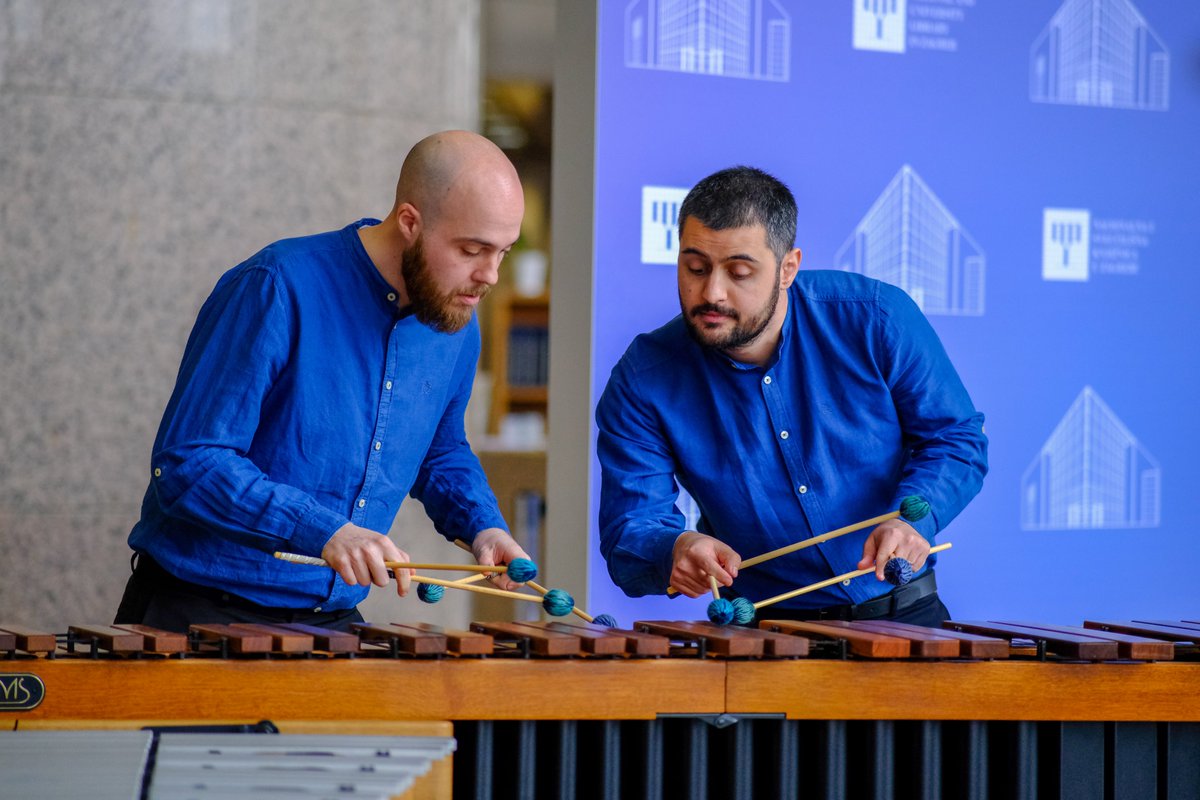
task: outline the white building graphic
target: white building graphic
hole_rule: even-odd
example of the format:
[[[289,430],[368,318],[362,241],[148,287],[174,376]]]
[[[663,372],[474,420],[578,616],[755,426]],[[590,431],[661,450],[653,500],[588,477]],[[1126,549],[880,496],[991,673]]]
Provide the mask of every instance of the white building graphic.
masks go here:
[[[1089,277],[1090,212],[1086,209],[1045,208],[1043,214],[1043,253],[1042,276],[1044,280],[1069,281],[1087,281]]]
[[[1022,477],[1021,527],[1026,530],[1134,528],[1158,527],[1160,519],[1161,493],[1161,471],[1157,462],[1140,444],[1137,439],[1089,385],[1081,392]]]
[[[853,45],[854,49],[901,53],[905,53],[906,33],[906,0],[850,0],[853,4]]]
[[[1161,40],[1129,0],[1065,0],[1032,47],[1030,70],[1031,98],[1034,102],[1166,111],[1169,103],[1169,53]]]
[[[678,216],[679,208],[688,192],[687,188],[652,186],[642,186],[641,261],[645,263],[658,264],[676,264],[678,259]]]
[[[625,66],[773,81],[789,81],[791,18],[778,0],[630,0],[625,11]]]
[[[986,256],[972,238],[910,166],[905,165],[888,185],[836,255],[836,268],[858,273],[896,285],[908,293],[927,315],[981,316],[984,312]]]

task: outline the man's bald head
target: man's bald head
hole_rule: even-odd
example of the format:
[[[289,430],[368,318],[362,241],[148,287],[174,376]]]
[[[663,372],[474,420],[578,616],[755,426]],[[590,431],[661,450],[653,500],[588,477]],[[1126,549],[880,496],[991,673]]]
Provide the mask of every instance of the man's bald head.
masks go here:
[[[427,225],[435,222],[443,210],[447,199],[464,190],[507,193],[519,189],[520,183],[515,169],[499,147],[484,137],[468,131],[452,130],[433,134],[419,141],[410,151],[403,164],[396,190],[396,209],[407,202],[418,210]]]

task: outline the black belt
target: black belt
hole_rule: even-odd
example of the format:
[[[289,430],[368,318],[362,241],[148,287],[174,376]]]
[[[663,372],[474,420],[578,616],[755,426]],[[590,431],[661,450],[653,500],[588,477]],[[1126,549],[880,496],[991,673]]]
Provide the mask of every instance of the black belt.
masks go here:
[[[786,613],[781,613],[779,617],[802,620],[867,620],[893,616],[913,606],[918,602],[936,594],[937,589],[933,570],[930,569],[904,586],[895,588],[887,594],[858,604],[833,606],[817,609],[786,609]]]

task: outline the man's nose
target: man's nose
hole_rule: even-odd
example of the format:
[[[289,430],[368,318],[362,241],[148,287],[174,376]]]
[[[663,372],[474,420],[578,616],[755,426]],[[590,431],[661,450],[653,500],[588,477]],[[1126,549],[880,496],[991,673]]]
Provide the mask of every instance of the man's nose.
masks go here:
[[[714,270],[705,279],[701,287],[702,299],[707,303],[718,305],[726,299],[726,289],[724,280],[718,271]]]
[[[499,270],[503,255],[502,253],[496,253],[483,260],[472,276],[476,282],[485,284],[493,287],[498,282]]]

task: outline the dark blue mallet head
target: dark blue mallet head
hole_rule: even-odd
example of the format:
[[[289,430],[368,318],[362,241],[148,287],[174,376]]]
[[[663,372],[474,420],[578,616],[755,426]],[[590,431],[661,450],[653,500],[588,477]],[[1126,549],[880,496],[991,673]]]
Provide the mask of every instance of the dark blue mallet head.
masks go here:
[[[728,624],[734,620],[735,616],[735,610],[732,602],[723,598],[711,601],[707,608],[707,614],[710,621],[716,624],[723,625]]]
[[[544,609],[550,616],[564,616],[570,614],[574,608],[574,600],[572,596],[565,591],[560,589],[549,589],[543,597],[542,604]]]
[[[738,597],[733,600],[732,604],[734,612],[733,623],[741,625],[745,625],[751,623],[755,617],[756,611],[752,602],[746,598]]]
[[[599,625],[612,628],[619,628],[620,626],[616,618],[608,614],[601,614],[594,617],[593,624]]]
[[[900,516],[907,521],[913,522],[921,519],[927,516],[930,511],[930,504],[923,498],[916,495],[911,495],[904,498],[900,505]]]
[[[427,584],[422,583],[417,585],[417,594],[419,599],[423,602],[431,604],[439,602],[443,597],[445,593],[445,588],[439,585]]]
[[[538,571],[537,565],[532,560],[524,558],[514,558],[507,566],[507,576],[513,581],[517,583],[524,583],[528,581],[533,580],[537,577]]]
[[[886,562],[884,572],[885,580],[898,587],[903,586],[910,582],[913,576],[913,570],[909,561],[903,558],[897,557],[893,557]]]

